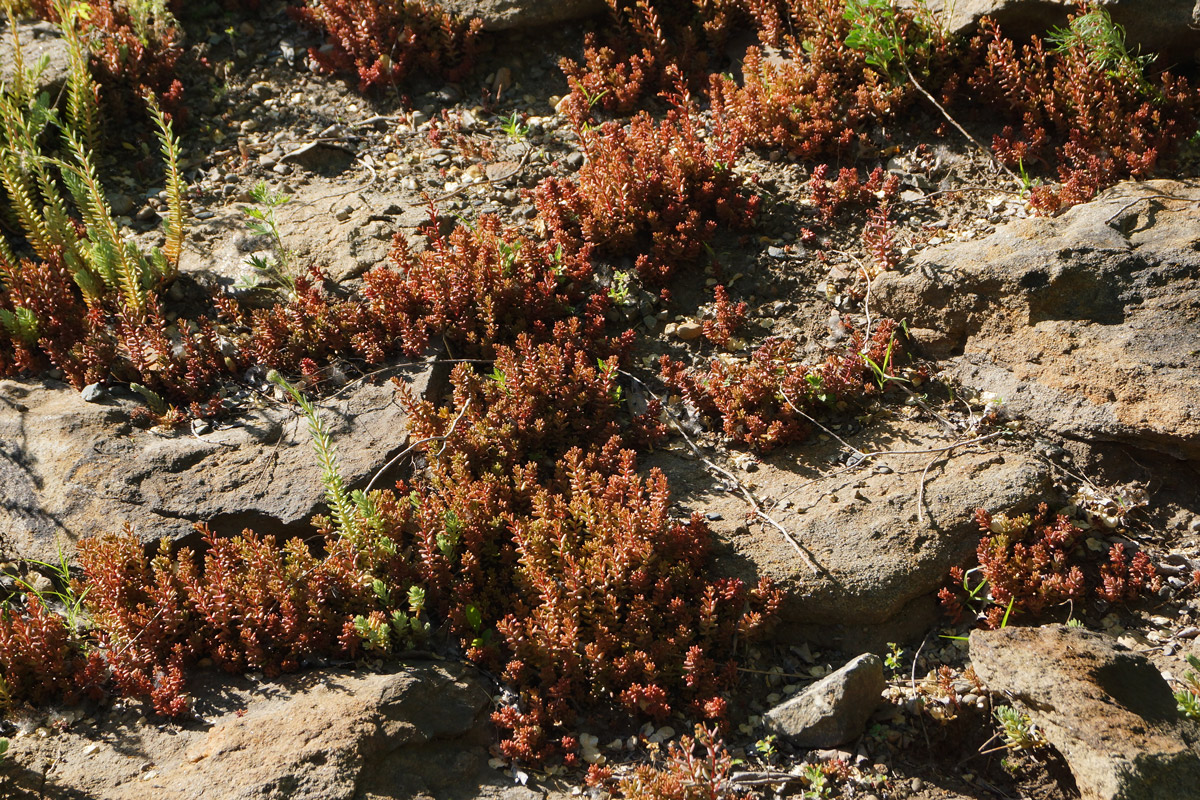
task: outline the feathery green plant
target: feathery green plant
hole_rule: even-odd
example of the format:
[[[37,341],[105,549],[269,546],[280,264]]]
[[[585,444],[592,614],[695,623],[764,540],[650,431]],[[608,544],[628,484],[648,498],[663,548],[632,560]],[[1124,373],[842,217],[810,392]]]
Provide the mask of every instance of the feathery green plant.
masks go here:
[[[362,533],[355,506],[342,478],[331,434],[309,400],[276,370],[271,370],[267,376],[268,380],[281,388],[297,403],[307,420],[314,447],[319,459],[322,470],[322,480],[326,490],[326,496],[337,531],[342,536],[356,543],[361,543]]]
[[[96,100],[96,89],[89,66],[89,49],[81,34],[77,21],[83,12],[83,6],[71,0],[58,0],[55,4],[55,9],[60,19],[59,30],[67,47],[69,67],[67,83],[67,118],[71,127],[76,130],[86,149],[95,153],[99,146],[99,112]]]
[[[1057,53],[1066,53],[1076,48],[1082,49],[1091,63],[1104,70],[1111,76],[1131,83],[1147,94],[1155,94],[1154,89],[1144,75],[1145,70],[1155,59],[1155,55],[1133,55],[1127,48],[1124,29],[1115,23],[1106,9],[1097,6],[1075,16],[1066,28],[1054,28],[1046,37]]]
[[[14,39],[15,76],[11,85],[0,92],[0,182],[8,195],[13,214],[27,244],[41,261],[61,256],[89,306],[96,306],[114,292],[120,308],[141,316],[151,293],[176,278],[185,227],[184,187],[179,168],[180,146],[154,97],[147,98],[165,160],[168,196],[165,251],[156,247],[144,254],[133,242],[124,240],[112,215],[94,160],[99,113],[94,83],[88,69],[87,45],[75,31],[73,21],[80,12],[78,5],[62,0],[57,4],[64,20],[63,29],[69,52],[68,102],[64,119],[45,93],[35,94],[38,76],[47,64],[45,58],[32,68],[24,67],[11,6],[8,11]],[[18,317],[19,311],[0,320],[10,332],[26,341],[36,334],[38,321],[29,312]],[[0,236],[0,276],[14,277],[21,266],[11,243]],[[61,156],[49,150],[50,131],[58,131],[65,152]],[[75,221],[76,214],[84,223],[84,236],[80,236]]]
[[[156,97],[147,94],[146,100],[155,123],[166,170],[167,216],[164,224],[165,244],[162,253],[166,266],[165,272],[168,280],[176,276],[184,238],[185,222],[185,213],[184,195],[186,188],[180,172],[180,147],[178,138],[174,135],[171,124],[162,111]]]
[[[247,258],[247,264],[254,269],[254,274],[240,281],[239,288],[253,289],[258,287],[262,278],[281,287],[291,296],[296,296],[296,282],[288,268],[292,253],[284,246],[276,218],[275,209],[289,202],[291,197],[274,191],[264,182],[260,181],[250,191],[250,197],[257,205],[243,207],[243,211],[250,220],[247,224],[250,230],[257,235],[269,236],[275,255],[268,257],[256,254]]]

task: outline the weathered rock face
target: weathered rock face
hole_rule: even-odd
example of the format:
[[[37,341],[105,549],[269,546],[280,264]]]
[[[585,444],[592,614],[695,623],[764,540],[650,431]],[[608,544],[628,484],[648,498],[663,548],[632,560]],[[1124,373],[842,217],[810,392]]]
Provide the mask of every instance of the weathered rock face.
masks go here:
[[[265,533],[281,533],[305,524],[324,500],[324,487],[305,421],[290,406],[268,403],[201,437],[184,430],[164,434],[135,428],[128,423],[128,405],[111,399],[86,404],[78,392],[58,384],[0,381],[0,535],[0,550],[5,558],[22,557],[54,561],[59,546],[71,553],[78,538],[119,530],[128,521],[147,543],[163,537],[178,539],[191,534],[195,522],[206,522],[219,532],[234,533],[251,526]],[[349,389],[319,408],[334,437],[344,478],[352,485],[365,482],[404,446],[406,416],[395,400],[395,389],[381,378]],[[422,367],[397,370],[417,396],[428,390],[430,372]]]
[[[47,58],[47,65],[38,77],[38,89],[55,97],[65,84],[69,71],[69,57],[67,48],[54,24],[46,22],[18,23],[18,34],[21,45],[21,55],[26,69],[33,69],[43,57]],[[0,25],[0,78],[6,86],[11,86],[15,75],[15,49],[8,25]]]
[[[1034,218],[1006,224],[985,240],[944,245],[925,252],[903,272],[883,274],[872,289],[877,308],[885,315],[908,319],[932,356],[957,356],[947,370],[968,386],[997,393],[1011,410],[1058,434],[1072,438],[1125,443],[1191,459],[1200,458],[1200,375],[1195,368],[1200,342],[1200,250],[1196,232],[1200,223],[1200,188],[1167,180],[1120,185],[1093,202],[1075,207],[1057,219]]]
[[[881,658],[873,654],[863,654],[814,684],[795,697],[775,707],[764,715],[764,721],[769,730],[787,738],[794,746],[802,748],[828,748],[849,742],[861,735],[869,718],[881,702],[881,695],[886,685]]]
[[[1108,10],[1115,22],[1125,28],[1127,45],[1131,52],[1162,53],[1159,66],[1167,66],[1173,63],[1193,64],[1200,41],[1200,33],[1192,26],[1196,20],[1197,4],[1192,0],[1100,0],[1095,4]],[[1072,0],[929,0],[928,6],[936,15],[948,15],[945,24],[950,31],[970,32],[984,15],[996,20],[1006,35],[1014,37],[1044,36],[1049,29],[1066,25],[1068,15],[1076,12],[1077,4]]]
[[[1171,800],[1195,796],[1200,782],[1200,727],[1179,717],[1171,690],[1154,666],[1142,656],[1126,651],[1104,635],[1057,624],[1038,628],[1011,628],[994,631],[973,631],[970,638],[970,656],[976,672],[991,690],[1009,694],[1042,730],[1050,743],[1062,753],[1085,800]]]
[[[485,30],[501,30],[550,24],[597,14],[604,11],[606,7],[604,0],[435,0],[436,4],[459,16],[481,19]]]
[[[810,443],[792,454],[774,455],[741,479],[751,484],[772,515],[808,551],[820,572],[775,528],[763,524],[741,525],[748,508],[738,493],[717,485],[698,463],[667,452],[654,453],[642,463],[663,468],[683,505],[709,515],[724,546],[718,569],[754,582],[760,575],[770,576],[786,593],[780,619],[786,626],[877,625],[909,612],[908,604],[943,587],[949,567],[967,560],[980,541],[973,515],[976,508],[1024,510],[1036,504],[1051,487],[1047,466],[1021,451],[991,442],[950,452],[924,474],[924,490],[920,489],[923,470],[938,454],[926,452],[953,443],[934,423],[909,420],[902,423],[879,421],[849,441],[864,451],[918,451],[876,457],[855,468],[822,475],[818,465],[828,464],[840,448],[834,441]],[[918,519],[918,497],[923,511]]]
[[[45,759],[54,763],[45,777],[47,795],[116,800],[158,798],[341,800],[396,798],[500,798],[528,800],[542,795],[518,786],[488,767],[486,746],[493,737],[488,725],[489,695],[465,666],[425,663],[381,674],[334,670],[315,670],[262,685],[209,673],[195,689],[204,723],[185,727],[132,725],[118,716],[86,731],[83,725],[47,740],[31,737],[13,739],[9,756],[17,767],[8,771],[16,785],[37,788]]]
[[[284,243],[291,256],[290,270],[301,271],[311,264],[319,264],[333,282],[341,282],[360,275],[375,266],[387,264],[393,234],[398,229],[411,236],[417,227],[429,223],[429,209],[416,204],[398,203],[382,193],[365,191],[347,195],[328,180],[318,180],[300,188],[289,197],[291,201],[275,210],[277,222],[285,237]],[[210,218],[195,223],[195,231],[184,244],[179,270],[199,278],[212,277],[223,283],[239,285],[256,275],[247,260],[254,254],[271,259],[273,244],[268,236],[254,235],[247,229],[247,217],[238,210],[225,209]],[[373,214],[385,214],[392,224],[370,219]]]

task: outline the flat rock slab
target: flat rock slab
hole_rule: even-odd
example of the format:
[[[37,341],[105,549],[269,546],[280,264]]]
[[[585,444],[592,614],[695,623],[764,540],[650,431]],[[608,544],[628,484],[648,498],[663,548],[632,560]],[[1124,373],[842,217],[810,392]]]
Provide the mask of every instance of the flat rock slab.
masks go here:
[[[70,554],[79,538],[120,530],[127,521],[145,542],[192,535],[194,523],[206,522],[219,533],[237,533],[246,527],[273,534],[299,533],[325,500],[321,472],[306,424],[293,407],[271,402],[247,411],[200,437],[185,428],[167,433],[138,429],[129,423],[129,407],[113,400],[89,404],[67,386],[0,380],[0,532],[0,554],[7,558],[33,558],[55,562],[60,547]],[[364,484],[404,446],[407,418],[384,374],[351,387],[317,407],[333,436],[344,477],[351,486]],[[394,369],[419,397],[429,389],[431,369],[421,366]]]
[[[211,672],[203,674],[192,688],[195,708],[205,721],[174,725],[137,723],[138,710],[103,718],[94,726],[79,724],[46,740],[33,736],[12,739],[6,778],[19,786],[62,797],[87,797],[99,800],[144,800],[148,798],[195,798],[199,800],[358,800],[392,798],[497,798],[531,800],[542,795],[515,785],[488,767],[487,746],[494,737],[487,719],[491,704],[489,694],[470,669],[455,664],[420,663],[379,673],[319,669],[259,684]]]
[[[769,730],[786,738],[795,746],[801,748],[828,748],[847,743],[861,735],[871,714],[880,706],[882,692],[886,687],[882,661],[878,656],[868,653],[859,656],[838,670],[805,689],[802,693],[773,708],[764,715],[764,723]]]
[[[288,271],[303,274],[311,264],[318,266],[336,283],[361,275],[373,267],[390,263],[387,257],[396,228],[411,233],[419,226],[429,222],[428,209],[411,202],[409,195],[346,191],[344,181],[317,176],[289,196],[289,201],[275,210],[277,223],[290,256]],[[181,256],[180,271],[195,275],[210,274],[226,284],[240,285],[255,278],[255,272],[248,262],[249,257],[257,255],[269,260],[274,259],[273,243],[269,236],[253,234],[247,226],[248,218],[240,208],[228,208],[207,219],[193,222]]]
[[[17,31],[21,46],[21,55],[26,70],[35,68],[43,57],[47,59],[47,66],[37,77],[37,90],[48,92],[53,98],[65,85],[69,72],[69,55],[68,48],[53,22],[18,22]],[[6,86],[11,86],[16,73],[16,55],[11,31],[7,24],[0,24],[0,78]]]
[[[805,548],[821,570],[818,574],[782,533],[765,523],[744,524],[749,507],[735,490],[711,477],[687,450],[660,451],[643,460],[643,466],[660,466],[671,480],[676,498],[687,508],[707,515],[721,542],[717,566],[719,571],[751,581],[768,575],[786,592],[780,620],[786,625],[879,625],[902,613],[910,602],[935,592],[944,585],[949,568],[968,559],[979,542],[979,530],[973,516],[977,508],[1018,513],[1035,505],[1051,488],[1047,466],[1020,449],[993,442],[952,451],[925,472],[922,516],[917,513],[922,474],[936,453],[879,456],[849,470],[829,463],[843,449],[835,441],[816,442],[775,454],[739,476],[767,507],[771,516]],[[934,422],[880,421],[847,440],[862,451],[922,451],[951,445]]]
[[[997,393],[1011,410],[1058,435],[1089,441],[1118,442],[1190,459],[1200,458],[1200,374],[1195,367],[1200,345],[1200,187],[1166,180],[1116,186],[1100,199],[1071,209],[1059,218],[1033,218],[1005,224],[986,239],[942,245],[925,251],[902,272],[882,274],[873,288],[873,306],[886,315],[908,319],[919,340],[935,358],[954,357],[947,370],[968,386]]]
[[[970,633],[970,658],[977,674],[991,690],[1006,693],[1040,727],[1049,742],[1061,752],[1072,772],[1084,800],[1176,800],[1197,796],[1200,778],[1200,726],[1180,717],[1170,688],[1147,658],[1124,649],[1106,635],[1061,625],[1051,625],[1040,628],[1011,628]]]

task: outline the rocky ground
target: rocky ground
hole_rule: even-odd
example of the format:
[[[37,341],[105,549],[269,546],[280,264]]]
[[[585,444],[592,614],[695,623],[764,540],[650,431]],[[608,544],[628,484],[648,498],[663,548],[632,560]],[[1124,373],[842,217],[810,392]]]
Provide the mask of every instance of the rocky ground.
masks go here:
[[[723,281],[751,310],[745,345],[770,335],[790,336],[810,358],[881,316],[906,319],[926,372],[903,398],[822,426],[810,442],[760,457],[731,446],[675,403],[680,425],[670,441],[641,462],[668,474],[679,514],[701,512],[719,536],[721,573],[772,577],[786,592],[777,635],[745,659],[738,720],[727,738],[740,788],[770,796],[913,798],[1195,797],[1200,773],[1197,729],[1176,715],[1172,698],[1200,635],[1200,602],[1191,573],[1200,566],[1200,285],[1200,187],[1188,155],[1173,180],[1121,184],[1056,218],[1033,217],[1021,185],[963,139],[932,134],[941,121],[930,113],[904,123],[886,167],[902,179],[898,234],[902,263],[863,287],[855,277],[866,258],[856,230],[825,229],[805,244],[815,214],[807,198],[808,167],[767,150],[741,164],[765,204],[753,236],[716,241]],[[279,2],[190,31],[190,47],[212,67],[188,76],[194,118],[183,139],[193,212],[179,287],[253,281],[249,256],[276,253],[275,242],[249,232],[245,210],[257,183],[288,199],[274,212],[291,270],[319,264],[346,293],[386,255],[397,230],[419,249],[432,206],[439,225],[468,224],[484,212],[532,229],[536,214],[527,190],[546,176],[572,174],[585,159],[557,104],[568,88],[557,59],[579,54],[586,21],[501,32],[472,78],[455,85],[426,82],[371,98],[309,68],[305,52],[321,40],[287,18]],[[489,757],[492,677],[451,662],[342,666],[273,681],[205,676],[194,722],[165,725],[134,703],[13,713],[3,723],[12,746],[0,771],[0,794],[16,797],[560,797],[582,793],[582,774],[527,772]],[[148,538],[186,539],[200,520],[217,530],[308,536],[325,496],[302,419],[271,394],[246,389],[237,417],[173,430],[137,429],[128,418],[138,396],[114,388],[81,395],[55,380],[0,382],[0,529],[6,558],[56,561],[60,544],[129,522]],[[1095,553],[1117,543],[1148,553],[1165,581],[1158,595],[1118,609],[1096,600],[1048,614],[1057,625],[973,633],[943,616],[934,596],[979,542],[975,508],[1017,514],[1043,501],[1072,514]],[[358,487],[399,474],[387,466],[407,445],[404,415],[384,378],[397,374],[426,397],[443,391],[447,371],[433,359],[361,375],[348,363],[344,382],[323,399],[348,481]],[[677,287],[669,305],[647,292],[621,298],[623,311],[640,336],[627,389],[632,398],[662,391],[656,365],[660,354],[701,365],[717,353],[695,336],[718,278],[711,268],[705,280]],[[156,236],[163,191],[116,162],[103,166],[115,213],[148,241]],[[629,737],[598,729],[584,752],[619,768],[645,761],[690,728],[683,719]],[[991,710],[1007,697],[1020,701],[1050,747],[1006,748]],[[805,766],[837,759],[847,766],[824,790],[805,777]]]

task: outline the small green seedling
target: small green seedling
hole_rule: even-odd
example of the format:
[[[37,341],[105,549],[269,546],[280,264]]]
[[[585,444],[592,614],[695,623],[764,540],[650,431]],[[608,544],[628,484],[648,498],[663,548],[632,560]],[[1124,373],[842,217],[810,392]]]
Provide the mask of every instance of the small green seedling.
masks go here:
[[[501,123],[502,129],[509,138],[518,141],[522,141],[527,137],[529,130],[528,126],[523,123],[522,115],[515,111],[510,117],[502,118]]]
[[[803,777],[808,786],[800,795],[803,800],[820,800],[829,796],[832,788],[829,784],[827,776],[818,764],[806,764],[803,769]]]
[[[889,382],[910,383],[908,379],[903,378],[893,375],[891,371],[892,367],[891,361],[895,342],[895,335],[890,338],[881,364],[876,362],[864,353],[863,357],[866,364],[871,370],[881,391],[885,390]]]
[[[1180,713],[1192,719],[1200,720],[1200,677],[1195,671],[1188,671],[1183,678],[1184,687],[1174,693]],[[1190,653],[1186,658],[1189,665],[1195,670],[1200,671],[1200,659]]]
[[[614,271],[612,281],[608,289],[608,295],[615,305],[623,307],[630,305],[632,301],[631,288],[632,273],[629,271],[619,271]]]
[[[901,670],[904,651],[896,642],[888,642],[889,652],[884,658],[884,663],[887,668],[893,672]]]
[[[35,595],[44,607],[50,600],[61,606],[68,627],[74,630],[85,626],[87,616],[83,605],[89,589],[85,589],[78,594],[71,580],[68,557],[64,549],[59,545],[57,553],[58,559],[56,564],[35,559],[26,559],[27,563],[41,568],[45,573],[49,573],[54,586],[63,588],[53,588],[40,590],[27,581],[17,576],[13,576],[16,583],[26,591]]]
[[[249,219],[247,226],[253,234],[270,237],[273,254],[268,256],[257,254],[250,256],[246,262],[255,272],[238,282],[238,288],[247,289],[259,288],[266,282],[282,288],[288,293],[294,295],[296,288],[295,280],[289,273],[288,269],[292,256],[291,252],[284,247],[276,218],[276,209],[288,203],[291,198],[281,193],[273,191],[266,183],[260,181],[250,191],[250,197],[256,205],[244,206],[242,210]]]

